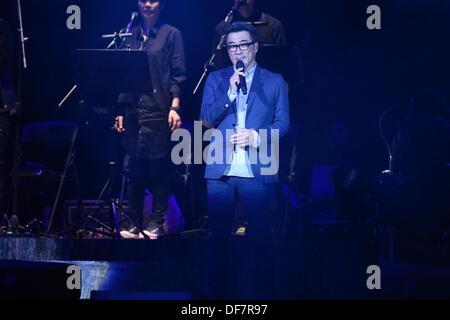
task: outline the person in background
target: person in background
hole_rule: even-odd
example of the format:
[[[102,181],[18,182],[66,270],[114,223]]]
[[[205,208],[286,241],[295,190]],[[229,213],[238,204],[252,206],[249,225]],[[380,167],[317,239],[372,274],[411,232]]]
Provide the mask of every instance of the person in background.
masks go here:
[[[243,22],[251,24],[255,26],[259,35],[259,43],[262,45],[287,45],[287,41],[284,28],[282,22],[276,18],[262,11],[260,0],[246,0],[240,5],[238,10],[233,15],[232,22]],[[228,25],[225,21],[221,21],[215,28],[214,45],[217,46],[222,36],[225,32],[228,26]],[[233,0],[235,3],[239,0]]]
[[[168,203],[170,180],[170,152],[171,132],[181,127],[181,118],[179,114],[182,96],[182,88],[186,78],[185,56],[182,35],[180,31],[162,20],[161,15],[167,0],[139,0],[138,4],[141,21],[132,31],[133,36],[126,41],[123,46],[129,48],[147,51],[151,71],[153,90],[136,93],[121,93],[118,100],[118,113],[115,125],[116,131],[125,135],[125,148],[130,159],[128,167],[130,176],[128,191],[129,210],[128,214],[131,219],[123,227],[121,234],[124,238],[138,238],[144,236],[138,231],[141,227],[152,240],[165,233],[163,227]],[[153,194],[153,208],[151,223],[147,226],[143,226],[143,211],[145,191],[148,186]]]

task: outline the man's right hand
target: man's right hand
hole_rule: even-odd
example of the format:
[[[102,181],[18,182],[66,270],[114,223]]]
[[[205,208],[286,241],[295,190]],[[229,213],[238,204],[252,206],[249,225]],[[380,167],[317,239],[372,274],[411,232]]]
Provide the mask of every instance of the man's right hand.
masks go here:
[[[233,93],[237,93],[238,91],[238,86],[240,83],[240,78],[238,77],[243,76],[245,79],[245,73],[243,72],[243,68],[238,68],[240,69],[236,69],[234,73],[230,79],[230,86],[231,90]]]
[[[115,122],[114,127],[115,131],[119,133],[123,133],[125,131],[124,124],[124,116],[118,116],[115,118]]]

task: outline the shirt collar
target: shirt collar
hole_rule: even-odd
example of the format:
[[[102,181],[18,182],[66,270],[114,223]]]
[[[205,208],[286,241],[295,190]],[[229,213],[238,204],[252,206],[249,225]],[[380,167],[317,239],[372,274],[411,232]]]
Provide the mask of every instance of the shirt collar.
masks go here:
[[[145,34],[145,30],[144,25],[141,25],[141,35],[143,36],[145,35],[149,37],[150,38],[156,38],[156,36],[158,32],[163,24],[161,21],[158,21],[154,27],[148,30],[148,34],[149,35]]]
[[[251,69],[247,70],[246,75],[248,77],[252,78],[254,75],[257,65],[256,61],[254,65]]]

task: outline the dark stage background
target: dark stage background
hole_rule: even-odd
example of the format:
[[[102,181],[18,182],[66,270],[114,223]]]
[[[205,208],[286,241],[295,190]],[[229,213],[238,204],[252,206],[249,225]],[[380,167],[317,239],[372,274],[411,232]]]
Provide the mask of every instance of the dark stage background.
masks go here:
[[[374,174],[388,167],[388,156],[378,131],[378,117],[387,107],[399,105],[405,106],[413,93],[422,88],[436,88],[447,95],[449,86],[448,82],[450,49],[448,38],[450,23],[450,5],[447,1],[413,0],[371,1],[356,0],[316,1],[268,0],[264,2],[265,11],[280,19],[284,24],[290,44],[301,47],[304,82],[299,85],[300,101],[291,106],[295,120],[300,126],[299,137],[297,185],[301,191],[308,192],[311,184],[311,165],[344,163]],[[81,177],[84,197],[95,197],[108,173],[106,161],[114,155],[114,146],[120,145],[117,140],[109,139],[110,116],[84,108],[79,108],[76,94],[59,110],[57,105],[75,83],[69,55],[77,48],[105,48],[109,42],[101,39],[101,35],[123,28],[129,20],[131,12],[137,9],[135,0],[108,1],[76,0],[26,0],[22,2],[24,29],[29,39],[27,46],[29,69],[24,73],[23,90],[23,121],[71,119],[82,123],[82,132],[78,142]],[[180,29],[184,36],[189,78],[184,105],[184,122],[196,120],[199,113],[200,95],[194,97],[191,93],[203,70],[203,65],[210,54],[214,27],[226,14],[232,5],[230,0],[169,0],[165,14],[167,21]],[[73,31],[66,29],[66,8],[73,3],[81,7],[82,29]],[[378,4],[382,11],[382,30],[371,31],[366,28],[367,6]],[[2,1],[0,14],[17,26],[15,1]]]

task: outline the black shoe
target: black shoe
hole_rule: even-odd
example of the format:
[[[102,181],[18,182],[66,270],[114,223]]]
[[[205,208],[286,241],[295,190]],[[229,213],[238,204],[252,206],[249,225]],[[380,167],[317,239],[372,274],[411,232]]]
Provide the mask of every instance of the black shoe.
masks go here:
[[[150,226],[145,229],[144,232],[151,240],[155,240],[159,238],[160,236],[164,236],[165,234],[163,227],[161,226],[150,225]],[[143,237],[143,235],[140,236]]]
[[[139,237],[139,232],[138,228],[133,226],[134,227],[122,228],[120,235],[125,239],[138,239]]]

